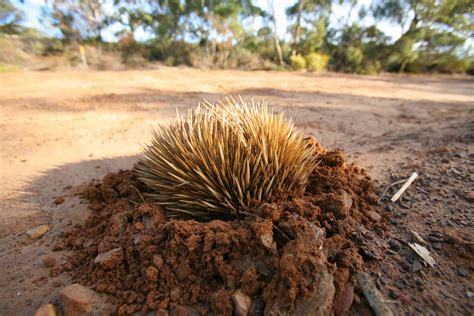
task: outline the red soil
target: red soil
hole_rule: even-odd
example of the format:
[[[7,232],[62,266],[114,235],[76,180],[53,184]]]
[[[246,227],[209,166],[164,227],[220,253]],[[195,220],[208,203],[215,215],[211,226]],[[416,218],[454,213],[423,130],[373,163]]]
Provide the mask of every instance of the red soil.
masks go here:
[[[352,303],[353,291],[351,276],[362,268],[364,260],[381,259],[384,252],[385,223],[378,213],[375,185],[363,170],[355,166],[347,166],[340,151],[324,152],[320,165],[311,177],[304,195],[262,206],[251,213],[256,215],[227,222],[218,220],[203,222],[192,220],[167,220],[160,208],[154,205],[146,197],[147,189],[136,177],[132,170],[110,173],[99,183],[91,183],[81,196],[90,202],[92,214],[83,226],[77,225],[65,233],[55,246],[55,250],[72,249],[72,254],[61,270],[71,275],[74,280],[110,297],[119,314],[159,310],[178,313],[188,311],[229,315],[237,309],[236,292],[251,299],[250,314],[255,315],[277,311],[288,311],[302,314],[316,307],[320,313],[347,311]]]

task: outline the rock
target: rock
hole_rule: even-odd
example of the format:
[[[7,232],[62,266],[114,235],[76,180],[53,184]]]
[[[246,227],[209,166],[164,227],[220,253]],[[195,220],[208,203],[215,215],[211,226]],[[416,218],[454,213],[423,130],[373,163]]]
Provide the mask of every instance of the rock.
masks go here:
[[[463,277],[467,277],[465,278],[469,277],[469,274],[467,270],[466,272],[466,270],[462,268],[458,268],[457,272],[459,276]]]
[[[411,267],[411,272],[418,272],[422,270],[422,266],[420,261],[419,260],[415,260],[413,263],[413,265]]]
[[[391,289],[390,288],[389,293],[390,298],[394,299],[398,299],[400,296],[399,292],[393,289]]]
[[[61,196],[59,197],[58,197],[54,200],[54,204],[58,205],[62,204],[65,200],[65,198]]]
[[[470,191],[466,193],[465,194],[465,199],[470,202],[474,202],[474,191]]]
[[[366,213],[367,217],[369,217],[372,221],[377,222],[381,220],[381,215],[374,211],[370,211]]]
[[[56,312],[54,306],[51,304],[44,304],[46,305],[42,305],[35,313],[34,316],[56,316]]]
[[[399,250],[401,248],[401,244],[396,240],[394,239],[390,239],[388,243],[391,249],[397,251],[395,250]]]
[[[324,270],[321,273],[321,277],[315,290],[311,296],[301,302],[298,306],[294,314],[297,315],[312,315],[316,316],[329,315],[331,306],[334,298],[335,288],[333,282],[333,276],[328,271]]]
[[[68,286],[60,292],[64,315],[67,316],[89,314],[87,315],[98,314],[105,314],[105,312],[108,308],[105,303],[105,300],[96,293],[88,288],[76,283]]]
[[[248,315],[248,314],[252,301],[250,297],[246,295],[239,289],[239,290],[235,291],[233,295],[232,296],[232,300],[234,304],[235,310],[235,314],[238,316],[244,316]]]
[[[41,237],[46,233],[49,231],[49,225],[45,224],[29,230],[25,233],[32,239],[36,239]]]
[[[270,234],[260,235],[261,242],[263,246],[269,249],[272,249],[274,245],[273,240],[273,236]]]
[[[95,265],[96,264],[100,264],[103,269],[111,269],[119,265],[123,262],[124,258],[124,254],[122,248],[116,248],[111,250],[104,253],[100,253],[94,260]]]

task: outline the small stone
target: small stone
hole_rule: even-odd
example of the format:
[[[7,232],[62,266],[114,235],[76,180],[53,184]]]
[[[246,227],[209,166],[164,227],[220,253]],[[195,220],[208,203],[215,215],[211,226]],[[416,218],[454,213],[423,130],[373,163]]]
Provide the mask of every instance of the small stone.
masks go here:
[[[64,315],[76,315],[91,314],[92,312],[94,297],[96,293],[89,289],[83,286],[76,283],[68,286],[61,291],[61,299],[62,299]]]
[[[411,267],[411,272],[418,272],[422,270],[422,266],[420,261],[419,260],[415,260],[413,263],[413,265]]]
[[[367,217],[369,217],[372,221],[377,222],[381,220],[381,215],[374,211],[370,211],[366,213]]]
[[[457,272],[459,276],[464,277],[469,277],[469,274],[467,270],[466,272],[466,270],[462,268],[458,268]]]
[[[401,262],[401,264],[402,268],[408,271],[410,270],[411,266],[411,264],[405,260],[406,261]]]
[[[36,239],[41,237],[46,233],[49,231],[49,225],[45,224],[29,230],[25,233],[32,239]]]
[[[104,253],[99,254],[94,260],[94,263],[99,264],[104,269],[111,269],[119,265],[123,262],[124,258],[124,256],[122,248],[116,248],[111,250]]]
[[[61,196],[59,197],[58,197],[54,200],[54,204],[58,205],[62,204],[65,200],[65,198]]]
[[[271,249],[273,246],[273,236],[270,234],[264,234],[266,235],[261,235],[260,238],[263,246],[269,249]]]
[[[54,306],[51,304],[44,304],[46,305],[42,305],[35,313],[34,316],[56,316],[56,312]]]
[[[250,297],[246,295],[239,289],[239,290],[235,291],[233,295],[232,296],[232,300],[234,304],[235,308],[235,314],[238,316],[244,316],[248,315],[248,312],[250,308],[251,304],[252,301]]]
[[[399,250],[401,248],[401,244],[396,240],[394,239],[390,239],[388,243],[391,249],[397,251],[395,250]]]
[[[398,299],[400,296],[399,292],[393,289],[390,289],[389,294],[389,296],[393,299]]]
[[[465,199],[470,202],[474,202],[474,191],[470,191],[466,193],[465,194]]]

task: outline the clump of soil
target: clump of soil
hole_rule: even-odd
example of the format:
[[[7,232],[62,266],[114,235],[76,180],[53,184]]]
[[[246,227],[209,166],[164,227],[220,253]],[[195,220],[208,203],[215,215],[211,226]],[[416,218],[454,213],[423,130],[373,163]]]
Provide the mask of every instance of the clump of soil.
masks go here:
[[[218,220],[203,222],[192,220],[166,220],[163,211],[146,198],[147,187],[137,179],[132,170],[110,173],[99,183],[91,183],[81,196],[88,200],[93,213],[83,226],[78,225],[65,232],[55,246],[56,250],[71,249],[71,255],[62,267],[74,280],[99,292],[109,294],[119,314],[146,313],[152,310],[165,310],[171,312],[190,311],[201,314],[210,313],[228,315],[242,311],[255,315],[277,311],[304,314],[308,311],[324,313],[347,311],[352,301],[352,296],[347,294],[351,286],[351,276],[362,267],[364,259],[381,259],[384,248],[385,225],[378,212],[375,186],[364,170],[346,163],[340,151],[323,151],[321,163],[311,177],[304,195],[262,206],[252,211],[253,216],[226,222]]]

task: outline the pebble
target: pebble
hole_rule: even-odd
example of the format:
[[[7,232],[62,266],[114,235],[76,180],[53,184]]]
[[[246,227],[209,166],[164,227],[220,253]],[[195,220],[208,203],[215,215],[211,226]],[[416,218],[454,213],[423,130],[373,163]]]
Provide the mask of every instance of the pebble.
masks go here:
[[[390,289],[389,294],[390,298],[394,299],[398,299],[400,296],[399,292],[393,289]]]
[[[462,277],[469,277],[469,273],[464,269],[462,268],[458,268],[457,272],[459,276],[460,275]]]
[[[92,311],[94,298],[97,294],[90,289],[76,283],[68,286],[61,291],[61,299],[62,299],[64,315],[77,315],[90,314]]]
[[[94,263],[102,266],[102,268],[107,269],[111,269],[119,265],[123,262],[124,258],[124,256],[122,248],[116,248],[111,250],[104,253],[100,253],[94,260]]]
[[[49,225],[47,225],[45,224],[29,230],[25,233],[32,239],[37,239],[41,237],[46,233],[49,231]]]
[[[404,260],[401,264],[402,268],[403,268],[408,271],[409,269],[410,271],[411,265],[409,262],[405,261]]]
[[[422,270],[422,266],[420,261],[419,260],[415,260],[412,266],[411,267],[411,272],[418,272]]]
[[[376,222],[380,221],[381,217],[381,215],[374,211],[370,211],[365,214],[373,221]]]
[[[396,240],[394,239],[390,239],[388,245],[389,243],[390,248],[393,250],[399,250],[401,248],[401,244]]]
[[[61,196],[59,197],[58,197],[54,200],[54,204],[58,205],[62,204],[65,200],[65,198]]]
[[[465,199],[470,202],[474,202],[474,191],[470,191],[465,194]]]
[[[248,314],[251,304],[252,301],[250,297],[246,295],[239,289],[232,295],[232,300],[234,304],[235,308],[235,314],[238,316],[244,316],[248,315]]]
[[[52,304],[44,304],[46,305],[42,305],[35,313],[34,316],[55,316],[57,315],[54,307]]]

